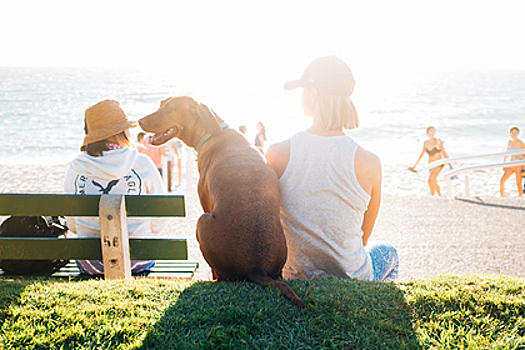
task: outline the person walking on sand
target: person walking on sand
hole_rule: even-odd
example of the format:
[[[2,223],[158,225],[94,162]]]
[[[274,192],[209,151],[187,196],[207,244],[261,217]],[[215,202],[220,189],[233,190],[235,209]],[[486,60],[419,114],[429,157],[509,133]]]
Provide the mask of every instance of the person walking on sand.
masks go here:
[[[429,163],[440,160],[440,159],[449,158],[444,148],[443,141],[439,139],[435,138],[435,134],[436,130],[434,126],[430,126],[426,129],[426,133],[429,139],[424,142],[422,151],[420,155],[415,164],[411,167],[409,167],[410,170],[415,172],[415,168],[425,153],[427,153],[429,158]],[[442,169],[443,169],[444,165],[440,165],[429,170],[429,174],[428,183],[430,190],[432,196],[436,194],[440,196],[441,195],[440,188],[437,181],[437,178]]]
[[[287,140],[271,145],[267,151],[266,158],[277,174],[281,188],[281,217],[288,246],[288,259],[283,270],[283,277],[290,279],[309,279],[326,276],[389,281],[397,278],[399,261],[396,249],[390,243],[369,241],[379,210],[381,199],[381,163],[378,157],[360,146],[343,131],[358,128],[358,116],[350,98],[355,82],[350,68],[342,61],[334,56],[315,59],[306,69],[301,79],[285,84],[287,90],[302,88],[302,105],[305,116],[312,117],[312,125],[305,131],[299,132]]]
[[[523,189],[521,183],[523,166],[515,166],[511,167],[502,168],[504,172],[500,180],[500,196],[503,197],[505,188],[504,187],[506,181],[514,172],[516,177],[516,182],[518,189],[518,193],[521,198],[523,195]],[[525,144],[522,140],[518,139],[520,133],[520,129],[516,126],[512,126],[509,131],[511,139],[507,142],[507,151],[514,150],[525,149]],[[521,160],[525,159],[525,154],[515,154],[505,158],[506,162],[508,160],[512,161],[517,160]]]
[[[65,176],[64,193],[80,195],[100,194],[141,195],[166,193],[162,180],[152,160],[145,155],[139,153],[137,149],[130,146],[130,133],[129,128],[135,126],[137,122],[130,122],[117,101],[105,100],[88,108],[85,113],[85,138],[79,155],[70,163]],[[127,218],[129,236],[134,237],[147,237],[160,232],[167,221],[161,219]],[[100,237],[100,226],[98,218],[74,217],[67,217],[67,223],[71,231],[81,237]],[[78,267],[82,273],[92,275],[100,275],[104,274],[103,262],[91,260],[76,260]],[[131,261],[131,267],[132,273],[137,274],[146,272],[154,266],[155,261]]]

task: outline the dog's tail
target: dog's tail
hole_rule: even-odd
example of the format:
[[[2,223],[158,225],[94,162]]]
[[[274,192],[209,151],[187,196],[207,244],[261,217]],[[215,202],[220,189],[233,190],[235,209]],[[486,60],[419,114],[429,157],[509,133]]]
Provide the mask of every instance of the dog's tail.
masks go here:
[[[292,301],[295,305],[301,308],[305,308],[305,304],[303,300],[293,291],[289,285],[282,281],[271,279],[263,270],[259,269],[252,269],[247,275],[247,279],[253,282],[262,286],[266,286],[276,288],[286,297]]]

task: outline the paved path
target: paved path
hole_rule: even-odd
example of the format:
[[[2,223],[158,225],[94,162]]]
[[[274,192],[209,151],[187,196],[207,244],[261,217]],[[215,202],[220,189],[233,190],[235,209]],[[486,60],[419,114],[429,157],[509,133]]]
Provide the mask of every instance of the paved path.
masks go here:
[[[381,211],[372,238],[391,241],[398,249],[401,261],[400,279],[420,278],[448,273],[460,274],[467,273],[498,274],[525,277],[525,198],[498,198],[486,197],[469,199],[422,196],[407,196],[397,197],[390,195],[384,195]],[[0,192],[61,192],[66,166],[33,165],[13,166],[0,165]],[[195,277],[206,280],[211,278],[210,270],[203,259],[195,238],[195,224],[202,211],[196,195],[195,186],[190,186],[190,190],[184,192],[187,203],[187,217],[171,219],[164,236],[188,238],[190,259],[200,261],[201,265]]]
[[[374,238],[388,240],[397,246],[400,256],[400,279],[419,278],[449,273],[458,274],[468,273],[497,274],[525,277],[525,198],[458,198],[407,197],[399,197],[385,196],[374,234]]]
[[[422,278],[450,273],[457,274],[470,273],[493,274],[502,274],[525,277],[525,199],[513,198],[441,198],[426,196],[395,197],[386,195],[383,199],[381,211],[372,238],[389,241],[397,247],[400,255],[400,279]],[[203,259],[195,239],[194,226],[201,212],[195,196],[187,195],[188,205],[188,216],[184,224],[186,232],[184,236],[189,239],[190,249],[190,258],[202,261],[196,277],[200,279],[210,279],[209,268]]]

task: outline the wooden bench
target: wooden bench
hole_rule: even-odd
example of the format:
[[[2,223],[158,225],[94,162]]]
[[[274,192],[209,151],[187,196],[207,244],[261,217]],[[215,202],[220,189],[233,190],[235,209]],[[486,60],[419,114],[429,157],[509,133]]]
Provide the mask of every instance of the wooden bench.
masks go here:
[[[30,194],[0,194],[0,216],[99,216],[101,231],[101,238],[14,238],[0,237],[0,259],[13,260],[45,260],[49,259],[80,260],[104,260],[105,279],[131,279],[130,260],[157,260],[156,265],[148,275],[155,277],[170,277],[191,278],[195,270],[198,266],[198,262],[188,261],[187,244],[186,239],[144,238],[128,238],[126,217],[185,217],[184,197],[171,195],[125,196],[117,195],[100,195]],[[78,277],[80,273],[73,261],[51,276],[57,277]]]

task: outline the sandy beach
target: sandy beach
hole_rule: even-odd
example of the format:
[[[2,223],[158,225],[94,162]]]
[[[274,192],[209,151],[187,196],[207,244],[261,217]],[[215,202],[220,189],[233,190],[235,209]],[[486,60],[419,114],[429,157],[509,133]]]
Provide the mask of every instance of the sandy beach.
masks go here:
[[[401,196],[392,194],[385,190],[381,210],[371,239],[388,240],[397,247],[400,255],[400,276],[402,280],[447,274],[462,274],[466,273],[497,274],[525,277],[525,199],[516,197],[501,198],[493,197],[431,197],[425,194]],[[67,165],[0,165],[0,193],[62,193],[63,178]],[[192,178],[183,177],[183,183],[175,193],[186,195],[187,217],[171,219],[162,236],[187,238],[189,246],[189,260],[199,260],[200,266],[194,278],[207,281],[211,276],[210,270],[202,256],[195,238],[195,224],[202,211],[196,194],[195,183],[197,175],[195,171]]]

